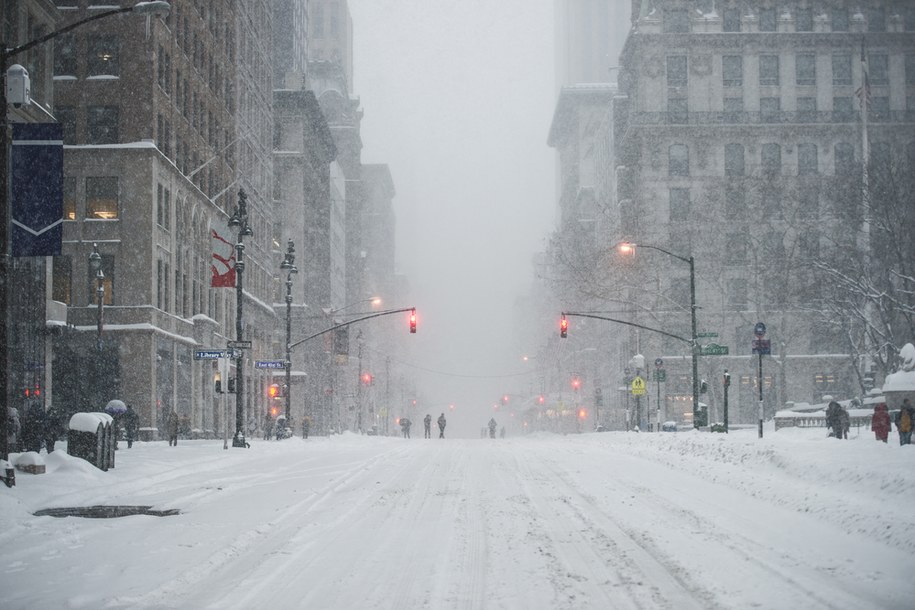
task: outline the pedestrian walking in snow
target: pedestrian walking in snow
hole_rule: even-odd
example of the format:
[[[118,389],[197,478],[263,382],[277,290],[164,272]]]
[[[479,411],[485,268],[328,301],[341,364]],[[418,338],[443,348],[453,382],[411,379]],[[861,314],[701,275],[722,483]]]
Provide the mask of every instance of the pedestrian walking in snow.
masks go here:
[[[402,430],[403,438],[410,438],[410,428],[412,424],[411,420],[405,417],[400,419],[400,423]]]
[[[310,421],[308,417],[304,417],[303,420],[303,440],[307,439],[309,434],[310,426]]]
[[[134,441],[138,438],[139,432],[139,416],[134,410],[132,406],[128,404],[125,412],[123,416],[125,435],[129,450],[131,448]]]
[[[906,397],[900,410],[896,415],[895,421],[900,440],[900,446],[904,445],[911,444],[911,439],[913,427],[915,423],[915,410],[911,405],[910,400]]]
[[[179,423],[179,418],[177,413],[174,409],[168,414],[167,427],[167,431],[169,439],[169,446],[177,446]]]
[[[28,407],[26,413],[26,417],[22,427],[23,445],[23,449],[26,451],[40,452],[42,441],[44,437],[46,424],[45,419],[45,413],[41,404],[37,402],[33,402]]]
[[[45,426],[43,434],[45,446],[48,453],[54,452],[55,444],[61,434],[62,422],[62,415],[57,407],[52,405],[48,410],[45,417]]]
[[[437,420],[437,422],[440,432],[439,438],[444,439],[444,433],[446,425],[446,418],[442,412]]]
[[[875,407],[872,419],[872,430],[875,434],[876,440],[886,443],[888,439],[888,434],[891,428],[890,418],[886,403],[880,403]]]
[[[423,420],[424,424],[424,434],[425,434],[424,438],[431,438],[431,415],[427,413]]]
[[[837,401],[829,401],[825,414],[827,427],[831,431],[829,435],[839,439],[843,438],[843,427],[841,419],[842,406]]]
[[[496,437],[495,432],[497,427],[497,423],[495,419],[491,418],[488,424],[489,432],[489,436],[492,440]]]

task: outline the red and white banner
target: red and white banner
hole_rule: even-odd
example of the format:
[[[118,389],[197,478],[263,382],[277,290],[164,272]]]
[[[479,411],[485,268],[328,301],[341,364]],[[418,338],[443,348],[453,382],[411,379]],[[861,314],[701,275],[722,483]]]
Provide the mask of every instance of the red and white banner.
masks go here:
[[[235,256],[235,249],[227,222],[220,220],[213,220],[210,227],[212,257],[211,262],[211,287],[235,287],[236,283]]]

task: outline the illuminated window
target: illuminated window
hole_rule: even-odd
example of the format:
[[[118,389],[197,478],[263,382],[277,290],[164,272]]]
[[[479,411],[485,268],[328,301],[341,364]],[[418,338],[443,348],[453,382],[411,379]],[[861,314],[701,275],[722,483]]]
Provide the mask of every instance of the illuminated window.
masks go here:
[[[97,35],[89,38],[88,45],[88,55],[87,60],[88,76],[119,76],[119,42],[117,36],[105,35]]]
[[[118,177],[86,177],[86,217],[100,219],[117,219],[119,214],[118,195]]]
[[[77,185],[76,178],[68,177],[63,179],[63,220],[75,220],[77,212]]]

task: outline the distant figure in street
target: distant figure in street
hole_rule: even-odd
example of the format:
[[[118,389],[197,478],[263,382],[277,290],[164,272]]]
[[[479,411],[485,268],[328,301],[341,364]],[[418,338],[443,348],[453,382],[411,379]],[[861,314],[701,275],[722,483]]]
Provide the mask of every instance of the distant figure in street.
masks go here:
[[[915,412],[908,398],[906,398],[899,412],[896,414],[895,421],[900,440],[900,446],[904,445],[911,444],[911,439],[913,427],[915,423]]]
[[[444,439],[444,433],[446,425],[446,418],[442,412],[437,420],[437,422],[440,432],[439,438]]]
[[[129,450],[132,446],[133,442],[137,439],[139,432],[139,416],[134,410],[132,406],[128,404],[125,412],[123,416],[125,435]]]
[[[500,438],[505,438],[506,434],[506,430],[504,426],[500,428]]]
[[[489,432],[489,437],[492,439],[496,438],[495,437],[495,432],[497,427],[497,423],[495,419],[491,418],[488,424]]]
[[[177,446],[179,423],[179,418],[177,413],[174,409],[168,414],[167,427],[167,431],[169,439],[169,446]]]
[[[827,427],[831,430],[830,435],[838,439],[843,439],[843,434],[842,411],[844,410],[838,402],[834,401],[830,401],[828,404],[825,415]]]
[[[424,424],[424,438],[431,438],[431,415],[427,413],[423,420]]]
[[[47,453],[54,452],[55,444],[61,432],[62,422],[62,417],[59,409],[52,405],[48,410],[45,417],[44,440]]]
[[[269,440],[273,434],[274,426],[274,422],[269,411],[265,414],[264,425],[264,440]]]
[[[18,409],[13,407],[7,407],[7,439],[9,452],[19,452],[19,445],[21,441],[21,422]]]
[[[842,408],[839,413],[839,430],[841,435],[840,438],[844,439],[848,439],[848,434],[850,427],[850,418],[847,409]]]
[[[28,406],[25,420],[22,427],[23,445],[23,450],[39,453],[45,433],[45,414],[43,406],[37,402],[33,402]]]
[[[887,406],[884,402],[875,406],[873,418],[872,419],[872,430],[875,434],[876,440],[886,443],[888,439],[888,434],[891,428],[891,424]]]
[[[303,420],[303,440],[308,438],[310,425],[310,421],[308,417],[304,417]]]
[[[411,420],[405,417],[400,418],[400,423],[402,430],[403,438],[410,438],[410,428],[412,424]]]

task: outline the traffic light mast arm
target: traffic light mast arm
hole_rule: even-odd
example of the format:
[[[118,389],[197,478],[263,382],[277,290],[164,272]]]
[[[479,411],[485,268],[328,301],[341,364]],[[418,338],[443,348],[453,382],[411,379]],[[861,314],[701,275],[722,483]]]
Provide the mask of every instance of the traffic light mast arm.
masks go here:
[[[400,309],[383,311],[368,315],[349,321],[334,325],[326,329],[299,340],[289,345],[290,350],[296,346],[340,328],[346,327],[352,324],[378,317],[413,311],[415,310],[415,307],[409,307]]]
[[[684,342],[690,345],[693,345],[693,341],[674,334],[635,323],[596,315],[592,314],[572,312],[562,312],[562,315],[568,317],[572,316],[589,318],[609,321],[635,327],[667,336]]]

